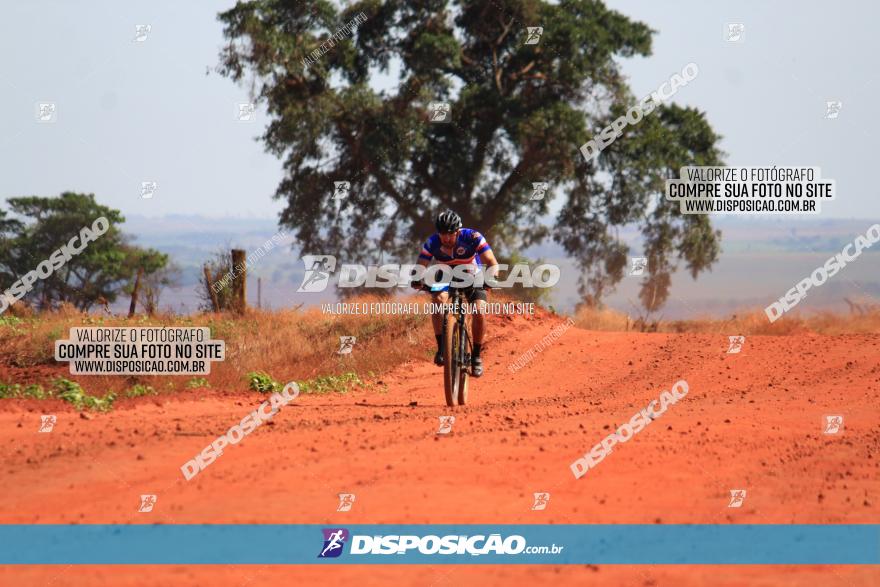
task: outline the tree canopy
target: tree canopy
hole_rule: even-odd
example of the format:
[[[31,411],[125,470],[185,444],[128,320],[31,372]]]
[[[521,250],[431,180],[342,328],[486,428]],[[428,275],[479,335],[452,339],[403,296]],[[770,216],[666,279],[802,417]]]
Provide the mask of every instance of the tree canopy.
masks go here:
[[[90,242],[77,254],[73,254],[45,279],[36,279],[24,299],[42,309],[52,308],[63,302],[70,303],[82,310],[87,310],[100,301],[113,302],[120,293],[126,290],[139,267],[143,267],[146,276],[164,269],[169,257],[153,249],[144,249],[130,244],[117,226],[125,222],[120,212],[96,203],[94,195],[66,192],[57,197],[31,196],[10,198],[6,201],[13,218],[0,208],[0,290],[5,290],[50,258],[57,250],[68,246],[72,238],[80,234],[83,228],[92,226],[98,218],[104,217],[110,222],[107,231]]]
[[[675,177],[683,165],[721,165],[718,138],[700,110],[663,103],[588,163],[578,148],[637,102],[619,68],[621,58],[650,55],[653,30],[593,0],[501,0],[474,2],[438,0],[363,0],[339,10],[328,1],[249,0],[220,14],[227,40],[218,70],[235,81],[250,82],[255,99],[264,104],[271,118],[261,139],[269,152],[284,160],[285,175],[274,196],[287,202],[280,222],[293,231],[304,252],[339,254],[350,262],[374,260],[378,253],[409,260],[432,229],[432,216],[445,207],[458,211],[467,226],[482,230],[503,257],[553,238],[579,264],[581,294],[588,303],[598,303],[624,275],[629,248],[616,236],[620,226],[635,225],[642,232],[648,265],[640,297],[650,310],[665,302],[672,273],[682,262],[694,278],[717,259],[720,235],[704,215],[684,215],[661,198],[665,179]],[[399,80],[393,92],[375,89],[378,75],[399,66]],[[429,103],[446,101],[451,107],[448,124],[429,120]],[[333,199],[334,181],[350,181],[349,196]],[[533,181],[550,184],[544,199],[532,200]],[[538,43],[527,44],[527,27],[544,27]],[[559,198],[560,212],[547,223],[549,205]],[[350,30],[345,26],[363,13],[362,22]],[[661,72],[658,84],[674,72]]]

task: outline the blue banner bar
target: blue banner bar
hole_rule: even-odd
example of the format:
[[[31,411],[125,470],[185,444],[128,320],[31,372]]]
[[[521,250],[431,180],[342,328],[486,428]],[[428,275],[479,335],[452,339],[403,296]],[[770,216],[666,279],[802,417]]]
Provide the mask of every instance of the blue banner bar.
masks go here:
[[[796,564],[837,564],[880,565],[880,525],[402,525],[351,525],[0,525],[0,564]]]

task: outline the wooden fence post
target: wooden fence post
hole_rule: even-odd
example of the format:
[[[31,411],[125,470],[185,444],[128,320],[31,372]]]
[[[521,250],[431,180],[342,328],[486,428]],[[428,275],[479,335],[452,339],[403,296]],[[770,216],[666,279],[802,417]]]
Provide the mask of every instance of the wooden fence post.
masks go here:
[[[240,313],[244,313],[247,307],[246,298],[246,280],[247,276],[246,269],[246,250],[234,249],[231,252],[233,277],[232,281],[234,305],[236,311]]]

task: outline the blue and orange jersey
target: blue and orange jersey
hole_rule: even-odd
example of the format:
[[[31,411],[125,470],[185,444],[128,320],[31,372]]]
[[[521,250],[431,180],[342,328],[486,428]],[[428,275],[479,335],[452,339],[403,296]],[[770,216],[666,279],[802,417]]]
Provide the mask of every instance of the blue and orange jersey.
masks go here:
[[[478,231],[466,228],[462,228],[459,232],[451,255],[447,252],[442,250],[442,245],[439,234],[432,235],[424,244],[418,258],[427,261],[435,260],[441,264],[451,265],[470,264],[481,265],[480,254],[490,250],[490,246],[483,235]]]

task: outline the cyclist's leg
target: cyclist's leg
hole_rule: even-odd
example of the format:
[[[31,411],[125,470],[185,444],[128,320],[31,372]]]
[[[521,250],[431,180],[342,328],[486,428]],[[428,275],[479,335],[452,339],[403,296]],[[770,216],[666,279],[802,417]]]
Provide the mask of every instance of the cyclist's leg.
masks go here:
[[[443,366],[442,331],[443,333],[443,315],[437,311],[432,311],[432,324],[437,344],[437,350],[434,361],[437,366]],[[435,304],[447,303],[449,298],[448,292],[443,292],[432,294],[432,302]]]
[[[485,333],[485,313],[487,306],[487,298],[485,290],[481,289],[476,289],[469,296],[469,302],[476,305],[475,312],[473,315],[473,340],[474,344],[482,344]]]
[[[487,297],[487,292],[484,288],[478,287],[473,287],[468,293],[468,301],[477,306],[473,315],[472,328],[473,343],[471,372],[476,377],[482,376],[483,366],[481,354],[483,340],[485,335],[486,325],[485,312],[488,305]]]
[[[432,322],[434,333],[438,336],[442,334],[443,321],[443,317],[441,313],[432,310]],[[432,294],[432,300],[433,304],[442,304],[448,302],[449,296],[448,292],[445,291]]]

